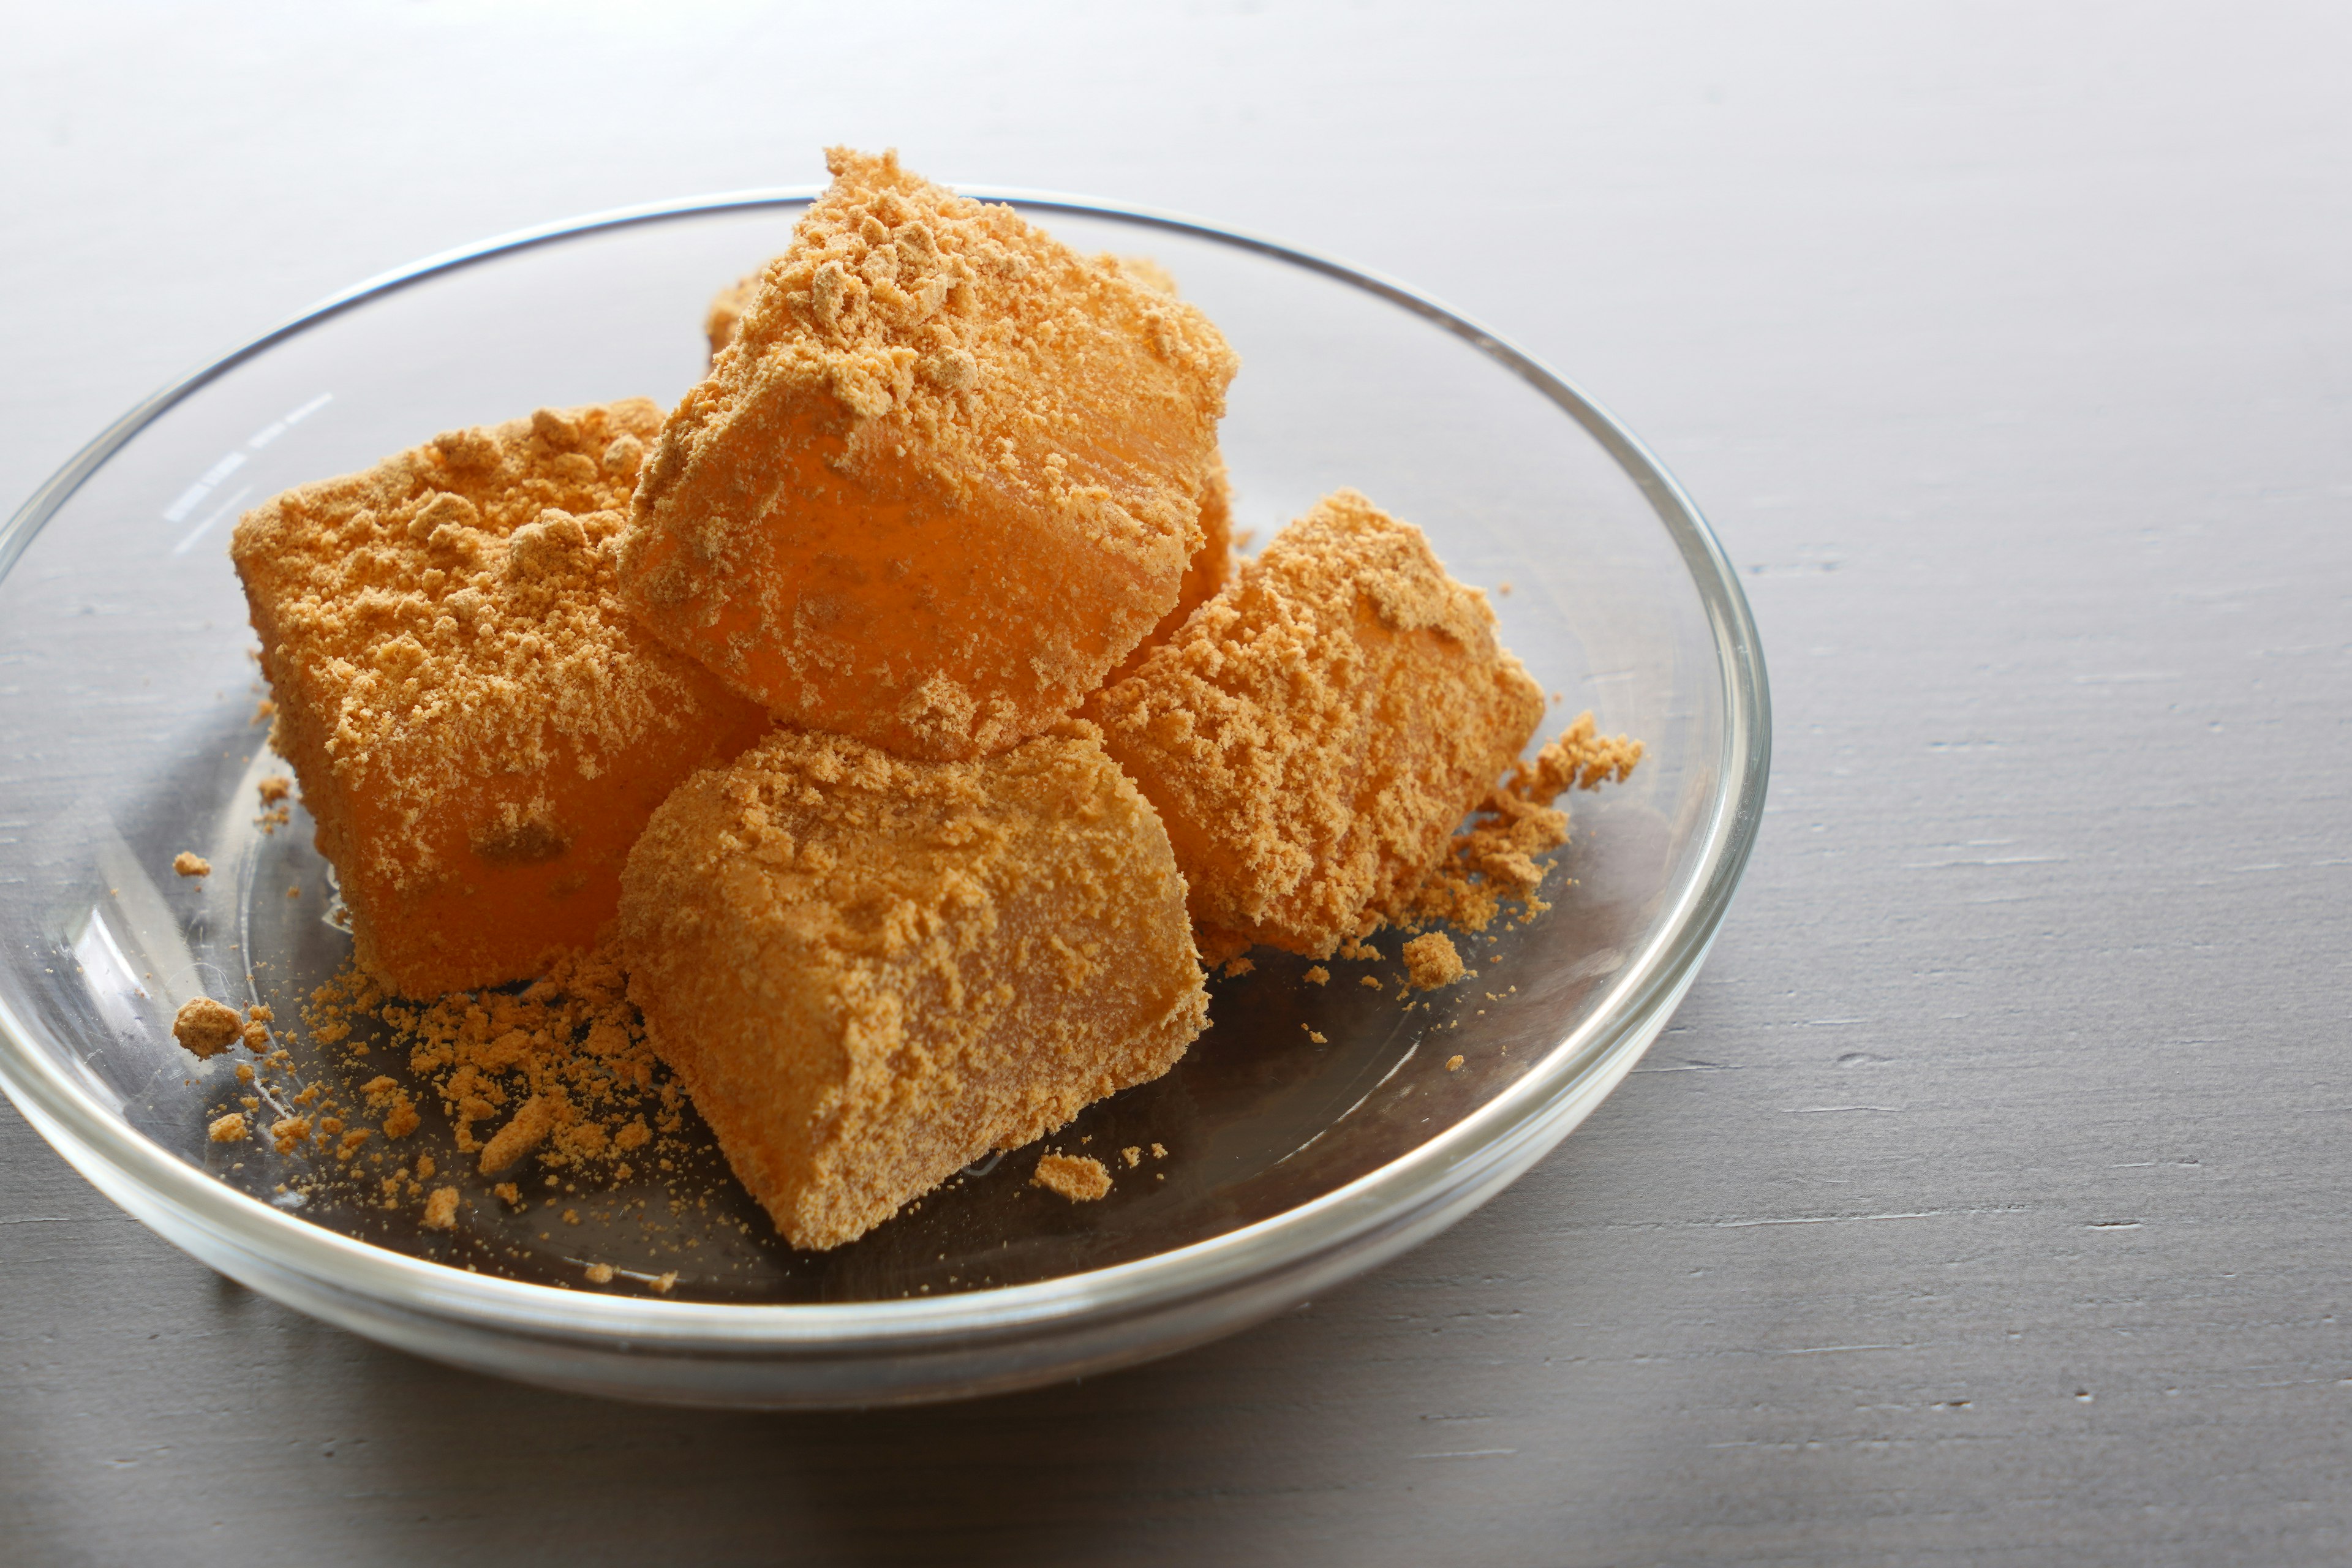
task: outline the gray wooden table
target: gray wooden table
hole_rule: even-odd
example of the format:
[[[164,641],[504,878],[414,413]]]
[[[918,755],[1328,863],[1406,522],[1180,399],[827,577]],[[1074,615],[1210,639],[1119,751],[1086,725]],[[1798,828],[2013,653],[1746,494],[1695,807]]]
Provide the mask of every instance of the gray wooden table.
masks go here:
[[[2352,1552],[2352,1152],[2347,1151],[2352,803],[2352,26],[2342,5],[1683,5],[986,6],[541,5],[14,6],[0,62],[0,497],[8,506],[151,386],[347,281],[480,235],[640,199],[816,179],[821,143],[895,144],[936,177],[1094,192],[1273,232],[1406,278],[1510,332],[1622,412],[1687,483],[1743,567],[1772,660],[1779,749],[1763,842],[1708,969],[1638,1074],[1552,1158],[1451,1234],[1277,1322],[1156,1366],[1013,1398],[908,1413],[751,1418],[612,1407],[445,1372],[314,1324],[211,1275],[121,1215],[0,1107],[0,1560],[9,1563],[686,1562],[2336,1563]]]

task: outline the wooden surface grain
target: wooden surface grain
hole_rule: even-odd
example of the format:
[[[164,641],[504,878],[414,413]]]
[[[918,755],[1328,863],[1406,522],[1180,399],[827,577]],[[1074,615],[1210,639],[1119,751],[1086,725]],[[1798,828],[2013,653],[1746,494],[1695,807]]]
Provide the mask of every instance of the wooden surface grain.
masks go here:
[[[1628,417],[1690,488],[1744,569],[1772,664],[1779,748],[1763,842],[1707,971],[1638,1073],[1551,1158],[1459,1227],[1366,1279],[1255,1331],[1148,1368],[1018,1397],[898,1414],[751,1417],[627,1409],[456,1374],[323,1328],[211,1275],[121,1215],[0,1107],[0,1560],[11,1563],[709,1562],[2321,1563],[2352,1552],[2352,107],[2341,6],[1917,5],[1454,5],[563,6],[505,3],[17,9],[0,66],[0,493],[11,504],[153,384],[352,279],[480,235],[640,199],[814,179],[822,142],[893,143],[938,177],[1092,192],[1269,231],[1408,279],[1518,338]]]

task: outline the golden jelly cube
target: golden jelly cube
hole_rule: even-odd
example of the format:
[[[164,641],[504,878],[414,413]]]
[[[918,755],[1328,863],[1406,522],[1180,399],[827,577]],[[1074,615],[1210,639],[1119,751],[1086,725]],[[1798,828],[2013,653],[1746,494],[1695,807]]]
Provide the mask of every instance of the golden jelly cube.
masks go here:
[[[1135,671],[1152,650],[1171,639],[1196,609],[1216,595],[1232,575],[1234,566],[1230,483],[1221,458],[1213,462],[1200,510],[1202,540],[1181,581],[1178,601],[1105,682],[1113,685]]]
[[[529,976],[551,949],[587,945],[618,904],[620,866],[647,816],[689,772],[731,757],[768,728],[766,712],[641,630],[617,599],[615,557],[636,472],[661,418],[657,406],[643,399],[563,410],[444,436],[362,472],[291,490],[245,514],[231,543],[278,711],[273,743],[293,762],[321,849],[337,869],[360,963],[399,993],[421,997]]]
[[[1013,1149],[1063,1126],[1088,1102],[1166,1072],[1206,1023],[1206,999],[1179,875],[1163,828],[1087,724],[1070,721],[994,757],[950,763],[902,759],[850,739],[780,729],[729,767],[696,773],[653,816],[625,871],[619,931],[650,1043],[677,1074],[739,1175],[793,1246],[824,1249],[852,1240],[989,1150]]]
[[[1543,717],[1544,696],[1516,658],[1496,642],[1494,616],[1483,595],[1449,578],[1418,528],[1389,517],[1355,491],[1340,489],[1292,523],[1129,677],[1088,704],[1112,753],[1161,815],[1189,886],[1191,909],[1213,952],[1257,942],[1323,958],[1370,916],[1387,917],[1442,858],[1450,834],[1512,763]]]
[[[1115,258],[1081,257],[1003,208],[960,198],[879,158],[834,152],[835,185],[804,215],[789,251],[771,264],[707,379],[688,394],[665,426],[636,499],[622,565],[624,594],[652,630],[794,726],[854,736],[907,756],[956,760],[1000,751],[1043,731],[1093,690],[1177,604],[1182,577],[1202,544],[1200,517],[1234,355],[1198,310],[1132,279]]]

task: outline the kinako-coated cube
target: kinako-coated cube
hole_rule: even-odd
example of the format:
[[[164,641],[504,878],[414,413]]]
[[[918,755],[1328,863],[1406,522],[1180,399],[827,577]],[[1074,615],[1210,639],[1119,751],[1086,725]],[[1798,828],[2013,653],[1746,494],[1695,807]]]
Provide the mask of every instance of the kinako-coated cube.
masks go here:
[[[1171,836],[1204,948],[1214,954],[1257,942],[1323,958],[1372,917],[1392,915],[1444,854],[1450,834],[1512,763],[1544,715],[1542,691],[1496,638],[1494,616],[1483,595],[1449,578],[1418,528],[1388,517],[1357,491],[1341,489],[1289,525],[1128,679],[1100,693],[1087,705],[1109,751],[1156,807]]]
[[[1170,610],[1104,683],[1114,684],[1134,672],[1153,649],[1169,641],[1200,606],[1213,598],[1233,576],[1234,563],[1230,482],[1221,458],[1214,461],[1203,494],[1200,514],[1202,542],[1182,575],[1177,604]]]
[[[1114,682],[1130,673],[1151,649],[1168,639],[1198,606],[1216,593],[1232,574],[1231,488],[1222,458],[1213,458],[1201,498],[1199,521],[1202,537],[1181,579],[1177,602],[1105,682]],[[764,274],[757,270],[724,289],[714,297],[707,311],[705,328],[712,361],[733,338]],[[1097,259],[1115,264],[1128,278],[1149,289],[1173,298],[1178,292],[1176,282],[1160,265],[1147,257],[1107,255]]]
[[[722,289],[713,297],[705,313],[705,333],[711,361],[732,341],[768,269],[764,265]],[[1174,278],[1154,259],[1139,256],[1118,256],[1106,253],[1097,258],[1097,263],[1113,266],[1139,286],[1171,298],[1180,293]]]
[[[1042,731],[1093,691],[1178,602],[1181,577],[1202,542],[1199,514],[1234,357],[1209,321],[1186,303],[1135,281],[1115,259],[1079,256],[1004,208],[960,198],[881,158],[834,151],[835,184],[801,219],[792,247],[767,268],[729,344],[666,423],[637,494],[621,569],[624,593],[652,630],[794,726],[857,737],[903,755],[944,760],[987,754]]]
[[[733,338],[763,275],[763,269],[752,273],[722,289],[712,300],[706,313],[704,329],[712,362]]]
[[[530,976],[552,948],[587,945],[618,903],[620,866],[647,816],[696,767],[730,759],[770,727],[767,713],[641,629],[617,599],[615,555],[635,474],[662,418],[657,405],[637,398],[449,433],[362,472],[293,489],[245,514],[231,542],[278,710],[273,744],[293,762],[321,851],[337,869],[360,963],[397,992],[418,998]]]
[[[853,740],[780,729],[730,767],[696,773],[655,815],[627,862],[618,929],[650,1044],[678,1075],[741,1180],[794,1247],[828,1248],[854,1239],[987,1151],[1014,1148],[1063,1126],[1087,1103],[1166,1072],[1206,1024],[1206,998],[1179,877],[1163,827],[1086,724],[1071,720],[996,757],[951,763],[900,759]]]

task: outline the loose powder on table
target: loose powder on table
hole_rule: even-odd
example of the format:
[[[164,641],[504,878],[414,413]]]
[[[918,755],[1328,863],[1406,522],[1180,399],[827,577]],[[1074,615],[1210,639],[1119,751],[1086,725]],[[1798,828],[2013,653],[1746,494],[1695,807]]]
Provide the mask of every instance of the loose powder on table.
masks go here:
[[[1111,1177],[1101,1162],[1092,1157],[1047,1153],[1040,1158],[1031,1182],[1074,1202],[1091,1201],[1104,1197],[1111,1189]]]

